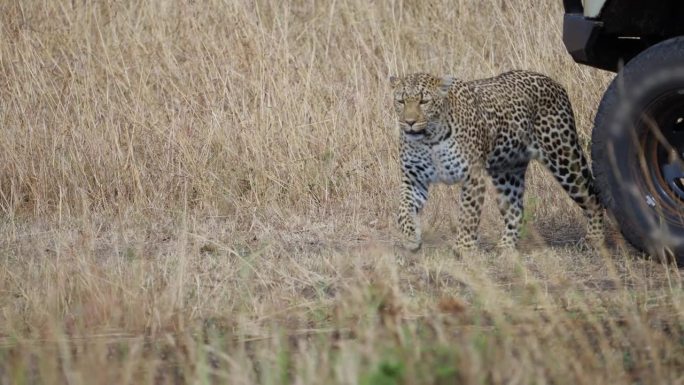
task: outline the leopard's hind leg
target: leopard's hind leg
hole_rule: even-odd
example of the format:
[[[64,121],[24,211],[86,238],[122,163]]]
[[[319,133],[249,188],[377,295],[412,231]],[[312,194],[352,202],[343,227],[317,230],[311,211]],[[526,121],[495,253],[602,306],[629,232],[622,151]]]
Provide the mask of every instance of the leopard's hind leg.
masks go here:
[[[502,237],[497,246],[500,249],[514,249],[517,245],[520,236],[523,219],[525,176],[528,164],[527,162],[515,168],[491,172],[493,184],[497,192],[497,203],[501,214],[504,220],[504,229]]]
[[[554,176],[568,194],[583,210],[588,220],[587,233],[587,238],[592,244],[597,245],[603,242],[603,212],[588,163],[578,141],[578,137],[575,126],[573,113],[566,95],[561,100],[554,108],[547,109],[548,115],[538,115],[535,121],[536,143],[538,154],[538,158]]]

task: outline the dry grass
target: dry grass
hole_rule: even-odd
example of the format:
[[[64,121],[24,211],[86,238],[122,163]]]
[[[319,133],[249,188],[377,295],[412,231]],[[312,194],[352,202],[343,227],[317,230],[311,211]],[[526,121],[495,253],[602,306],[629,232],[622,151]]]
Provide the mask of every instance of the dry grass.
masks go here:
[[[568,87],[585,146],[595,107],[611,75],[575,65],[561,44],[561,2],[541,2],[536,7],[504,1],[368,2],[357,0],[324,2],[232,1],[174,2],[165,0],[104,2],[0,1],[0,240],[0,384],[296,383],[307,384],[586,383],[684,383],[683,296],[679,271],[637,258],[621,246],[602,255],[578,250],[584,222],[579,211],[545,172],[536,166],[528,179],[528,249],[520,258],[483,252],[464,261],[452,257],[446,242],[455,214],[454,189],[435,188],[424,217],[429,242],[418,255],[406,255],[392,245],[398,173],[395,159],[397,145],[386,80],[389,74],[422,70],[474,79],[518,67],[547,73]],[[501,219],[489,204],[483,226],[483,249],[497,237]]]

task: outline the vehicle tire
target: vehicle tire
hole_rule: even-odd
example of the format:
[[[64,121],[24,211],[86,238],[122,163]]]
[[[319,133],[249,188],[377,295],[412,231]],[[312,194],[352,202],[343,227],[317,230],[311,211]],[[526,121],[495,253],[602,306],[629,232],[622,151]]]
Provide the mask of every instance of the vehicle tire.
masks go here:
[[[662,42],[647,49],[626,64],[607,89],[597,110],[592,137],[592,155],[593,171],[601,200],[618,224],[624,237],[636,247],[664,260],[677,262],[679,266],[684,266],[684,146],[684,36]]]

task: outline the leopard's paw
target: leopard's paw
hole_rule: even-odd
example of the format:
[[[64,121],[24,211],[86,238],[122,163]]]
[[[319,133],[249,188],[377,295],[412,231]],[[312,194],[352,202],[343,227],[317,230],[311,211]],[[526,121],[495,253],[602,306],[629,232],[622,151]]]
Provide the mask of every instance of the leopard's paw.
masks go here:
[[[414,252],[418,251],[421,247],[422,243],[420,239],[414,239],[408,240],[406,239],[402,241],[402,245],[405,249],[409,251]]]

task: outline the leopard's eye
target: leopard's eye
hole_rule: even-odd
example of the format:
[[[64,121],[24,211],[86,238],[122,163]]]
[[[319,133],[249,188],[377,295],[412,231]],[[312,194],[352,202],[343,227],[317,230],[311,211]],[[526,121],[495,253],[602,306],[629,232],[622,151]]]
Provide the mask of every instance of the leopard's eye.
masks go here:
[[[429,102],[431,100],[427,99],[421,99],[419,103],[419,104],[423,105]]]
[[[396,101],[400,104],[404,104],[404,100],[402,99],[400,99]]]

